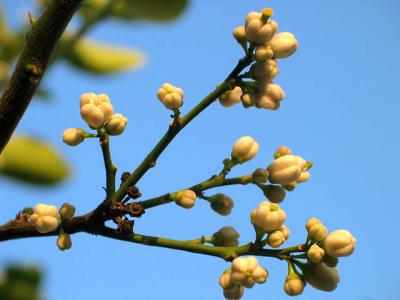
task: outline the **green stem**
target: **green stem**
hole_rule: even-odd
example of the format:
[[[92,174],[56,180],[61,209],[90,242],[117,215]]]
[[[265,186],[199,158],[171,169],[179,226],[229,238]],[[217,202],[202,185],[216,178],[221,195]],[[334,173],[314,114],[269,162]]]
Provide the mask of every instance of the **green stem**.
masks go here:
[[[215,187],[233,185],[240,184],[244,185],[249,183],[249,178],[251,178],[251,174],[246,175],[239,177],[225,179],[219,176],[213,178],[192,186],[186,189],[193,190],[196,194],[200,194],[204,191]],[[170,198],[170,194],[168,193],[157,197],[142,201],[141,203],[145,209],[161,205],[172,202]]]
[[[117,169],[115,165],[113,164],[110,151],[109,142],[109,135],[105,133],[102,133],[99,130],[99,136],[101,133],[100,143],[100,144],[102,151],[103,157],[106,173],[106,188],[107,202],[111,201],[111,200],[115,193],[115,177]]]

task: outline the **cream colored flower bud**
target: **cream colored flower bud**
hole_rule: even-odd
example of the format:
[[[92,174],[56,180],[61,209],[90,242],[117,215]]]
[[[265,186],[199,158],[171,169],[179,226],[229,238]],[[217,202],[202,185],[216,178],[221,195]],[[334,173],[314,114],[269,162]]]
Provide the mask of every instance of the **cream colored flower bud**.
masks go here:
[[[75,146],[83,142],[84,138],[84,132],[82,129],[78,128],[67,128],[63,133],[63,142],[71,146]]]
[[[107,133],[111,135],[120,135],[125,129],[127,122],[128,124],[128,119],[126,118],[121,114],[117,113],[117,114],[112,115],[111,119],[107,122],[105,128]]]
[[[258,46],[255,51],[255,58],[257,61],[261,61],[263,62],[269,60],[273,58],[273,53],[272,49],[270,45],[260,45],[262,46]]]
[[[253,77],[258,81],[263,82],[270,82],[278,75],[279,71],[279,69],[276,61],[271,59],[269,59],[265,61],[258,61],[251,66],[250,71],[251,72]]]
[[[297,274],[293,272],[286,277],[284,285],[284,290],[287,295],[291,296],[295,296],[299,295],[303,292],[305,285],[305,281]]]
[[[311,246],[307,253],[307,257],[310,258],[308,259],[314,263],[318,263],[322,261],[324,257],[325,253],[324,249],[315,244]]]
[[[272,49],[274,58],[285,58],[293,54],[298,48],[298,43],[295,37],[292,33],[288,32],[284,32],[274,35],[272,38],[268,43]]]
[[[244,287],[241,285],[237,285],[232,289],[224,289],[223,292],[224,297],[229,300],[238,300],[243,296],[244,292]]]
[[[64,203],[59,210],[59,215],[60,213],[61,220],[70,219],[72,219],[74,216],[76,210],[75,206],[69,203]]]
[[[270,178],[269,178],[272,183],[278,183],[284,185],[293,183],[297,183],[301,176],[301,174],[307,170],[307,161],[299,156],[289,155],[285,155],[276,159],[269,165],[267,169],[270,174]]]
[[[328,231],[327,229],[317,218],[313,217],[307,222],[305,227],[308,232],[310,238],[317,241],[323,241],[327,235]]]
[[[274,156],[275,160],[276,159],[282,156],[289,155],[293,154],[292,153],[291,149],[289,147],[285,146],[281,146],[275,151]]]
[[[160,89],[158,90],[157,95],[158,99],[162,102],[167,109],[176,110],[180,107],[182,106],[183,102],[184,93],[182,89],[174,86],[168,83],[164,83]]]
[[[267,244],[274,248],[278,248],[279,247],[289,238],[290,234],[290,232],[287,226],[283,225],[280,228],[274,231],[269,233],[267,237]]]
[[[258,152],[259,146],[258,144],[252,137],[248,136],[243,136],[236,141],[233,147],[231,155],[233,160],[238,163],[243,163],[250,160],[256,156]]]
[[[230,90],[226,92],[219,97],[219,101],[221,105],[228,108],[242,101],[241,100],[242,91],[240,87],[236,86],[233,90]]]
[[[109,98],[106,94],[102,94],[96,95],[92,93],[81,94],[80,101],[80,112],[82,117],[90,127],[96,129],[102,127],[111,117],[113,113],[113,108]]]
[[[337,267],[329,267],[324,263],[320,263],[316,264],[312,263],[309,263],[305,272],[305,277],[308,283],[313,287],[319,290],[327,291],[331,291],[335,290],[340,280],[338,271]]]
[[[278,26],[276,22],[271,20],[264,22],[262,13],[251,12],[247,15],[245,24],[245,28],[246,36],[247,40],[257,45],[262,45],[267,43],[273,36],[276,33]]]
[[[270,82],[260,82],[258,89],[258,92],[256,96],[256,106],[259,108],[274,110],[278,109],[280,106],[280,101],[282,101],[285,97],[285,93],[282,88],[278,85]]]
[[[241,100],[244,107],[247,108],[255,105],[255,100],[256,98],[254,94],[246,93],[241,96]]]
[[[326,252],[329,256],[336,257],[341,257],[348,256],[352,254],[355,248],[356,240],[349,231],[345,230],[336,230],[328,235],[323,242],[323,246]]]
[[[196,197],[196,193],[191,190],[181,190],[179,191],[174,193],[170,196],[172,200],[174,200],[176,204],[184,208],[190,208],[194,206]]]
[[[240,44],[244,41],[246,41],[246,36],[245,27],[243,26],[237,26],[233,31],[233,35],[237,42]]]
[[[284,211],[280,208],[278,204],[271,203],[267,201],[262,201],[257,208],[252,210],[251,215],[251,222],[255,227],[264,232],[268,233],[276,230],[280,228],[283,224],[286,219],[286,215]]]
[[[62,251],[70,249],[72,246],[72,241],[70,235],[65,233],[63,233],[58,236],[57,243],[58,248]]]
[[[245,258],[241,257],[234,259],[232,263],[232,268],[231,279],[235,284],[242,285],[247,288],[253,287],[255,283],[264,283],[268,276],[268,272],[264,269],[260,267],[256,258],[251,256]]]
[[[232,283],[231,276],[231,268],[225,270],[221,276],[220,275],[219,282],[220,286],[225,290],[227,290],[235,288],[237,286],[233,281]]]
[[[60,218],[57,207],[53,205],[37,204],[34,208],[33,213],[30,217],[31,222],[40,233],[47,233],[52,231],[56,229],[60,222]]]

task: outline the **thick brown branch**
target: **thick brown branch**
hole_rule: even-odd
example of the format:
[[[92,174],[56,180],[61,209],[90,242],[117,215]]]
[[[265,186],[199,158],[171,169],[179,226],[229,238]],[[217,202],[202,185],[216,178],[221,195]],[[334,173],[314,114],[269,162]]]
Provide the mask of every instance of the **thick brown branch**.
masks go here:
[[[54,48],[75,12],[76,12],[82,0],[54,0],[49,2],[43,14],[32,26],[26,37],[26,42],[20,57],[11,78],[7,84],[0,99],[0,154],[11,137],[11,136],[28,106],[42,78],[47,66]]]

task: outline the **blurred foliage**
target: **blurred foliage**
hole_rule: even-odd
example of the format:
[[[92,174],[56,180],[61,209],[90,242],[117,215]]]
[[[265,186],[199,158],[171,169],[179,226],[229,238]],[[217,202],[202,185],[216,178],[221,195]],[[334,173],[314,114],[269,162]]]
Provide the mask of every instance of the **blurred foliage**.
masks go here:
[[[142,65],[144,61],[144,56],[141,52],[125,48],[117,47],[109,45],[97,43],[84,39],[80,39],[66,55],[66,59],[75,66],[88,72],[99,74],[110,74],[136,68]]]
[[[4,275],[0,275],[0,299],[9,300],[38,300],[43,299],[39,293],[39,288],[41,281],[42,275],[40,271],[37,267],[30,267],[14,266],[10,265],[5,269]]]
[[[0,175],[5,175],[24,183],[43,185],[55,184],[66,178],[69,173],[69,169],[66,163],[56,149],[42,141],[26,136],[20,136],[12,140],[0,156]],[[83,36],[79,36],[79,30],[75,33],[71,31],[64,34],[59,46],[62,51],[57,51],[52,63],[62,60],[66,61],[76,68],[95,75],[106,75],[134,69],[142,66],[145,60],[145,55],[137,50],[119,47],[90,41]],[[180,16],[188,5],[188,0],[84,0],[79,13],[82,32],[86,33],[87,29],[96,23],[108,18],[114,18],[127,21],[144,20],[156,22],[163,22],[170,21]],[[8,26],[3,10],[0,4],[0,92],[10,75],[14,64],[23,46],[29,25],[28,17],[22,27],[15,30]],[[51,93],[41,84],[34,98],[47,99],[51,98]],[[36,0],[39,10],[43,10],[43,8],[49,0]],[[73,36],[78,33],[78,38]]]
[[[58,183],[66,178],[69,173],[69,167],[58,151],[51,145],[38,139],[24,135],[12,138],[1,155],[0,158],[0,174],[10,177],[24,183],[39,185],[49,185]]]

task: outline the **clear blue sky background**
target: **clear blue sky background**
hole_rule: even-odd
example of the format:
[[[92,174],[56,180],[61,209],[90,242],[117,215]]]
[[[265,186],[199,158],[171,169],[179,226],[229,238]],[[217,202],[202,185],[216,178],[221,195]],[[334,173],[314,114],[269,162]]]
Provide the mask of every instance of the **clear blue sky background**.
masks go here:
[[[39,189],[19,185],[4,178],[0,179],[1,200],[0,219],[4,222],[21,208],[40,202],[60,205],[66,201],[76,204],[78,213],[84,213],[93,208],[103,197],[104,176],[100,150],[95,142],[88,141],[76,148],[70,148],[62,143],[60,136],[64,128],[85,126],[79,115],[78,99],[81,92],[109,93],[116,109],[130,118],[126,134],[112,140],[113,156],[120,171],[133,170],[166,130],[170,115],[156,99],[155,92],[165,80],[185,89],[185,113],[229,73],[243,53],[231,36],[232,28],[242,24],[247,12],[269,6],[274,8],[281,31],[292,31],[298,39],[300,48],[294,56],[280,62],[280,74],[275,81],[286,90],[287,97],[278,111],[243,109],[240,105],[226,110],[216,103],[180,134],[159,160],[156,168],[150,171],[139,184],[144,199],[191,185],[207,178],[220,169],[222,159],[229,155],[233,142],[242,135],[251,135],[260,143],[260,152],[256,159],[234,170],[233,175],[241,175],[268,164],[276,147],[283,144],[291,147],[294,152],[314,162],[311,180],[288,195],[282,206],[288,214],[287,224],[293,233],[287,245],[303,242],[305,235],[304,224],[312,215],[320,218],[330,230],[347,228],[357,237],[357,248],[353,256],[340,260],[341,283],[333,293],[325,293],[308,287],[298,299],[328,300],[341,299],[363,300],[398,299],[400,279],[398,259],[395,252],[400,246],[397,234],[400,225],[398,192],[400,160],[399,113],[398,89],[400,74],[400,2],[395,0],[370,1],[252,1],[225,0],[211,1],[192,0],[185,14],[178,21],[168,24],[105,22],[89,33],[93,39],[141,49],[148,54],[148,62],[142,70],[109,77],[91,77],[60,63],[47,73],[45,83],[54,93],[54,102],[33,102],[17,131],[33,133],[52,141],[63,151],[74,167],[74,176],[66,183],[52,189]],[[218,277],[229,264],[212,257],[125,243],[84,234],[73,235],[73,249],[63,253],[56,248],[56,238],[27,239],[2,243],[0,250],[0,266],[13,260],[42,265],[46,274],[43,290],[48,299],[221,299]],[[253,240],[253,231],[249,221],[249,213],[263,198],[259,190],[251,186],[215,189],[215,192],[224,192],[235,198],[235,209],[229,217],[222,217],[211,211],[206,203],[199,201],[192,210],[184,210],[172,204],[153,209],[135,223],[135,232],[181,239],[190,239],[213,233],[224,225],[234,225],[241,234],[241,243]],[[288,299],[282,289],[287,265],[265,257],[259,262],[271,272],[268,282],[245,291],[244,299]],[[25,17],[30,2],[3,0],[8,10],[8,16],[15,24]]]

